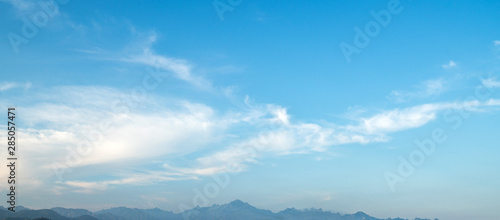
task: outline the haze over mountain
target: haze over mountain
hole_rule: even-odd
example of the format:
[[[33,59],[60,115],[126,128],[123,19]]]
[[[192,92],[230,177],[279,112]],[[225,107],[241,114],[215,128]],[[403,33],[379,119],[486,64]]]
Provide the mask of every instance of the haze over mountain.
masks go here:
[[[33,219],[42,217],[46,217],[53,220],[67,220],[71,219],[86,220],[160,220],[167,219],[176,220],[195,219],[199,220],[220,219],[239,219],[243,220],[260,219],[301,220],[311,220],[315,219],[334,220],[407,220],[409,219],[397,218],[382,219],[371,216],[360,211],[353,214],[341,214],[314,208],[302,210],[291,208],[275,213],[268,210],[256,208],[247,203],[240,200],[235,200],[229,203],[221,205],[213,205],[209,207],[197,207],[180,213],[176,213],[159,209],[142,209],[122,207],[118,207],[92,212],[85,209],[77,209],[57,207],[51,209],[33,210],[20,206],[16,213],[12,213],[6,210],[6,208],[0,206],[0,219]],[[426,219],[416,218],[413,220],[432,220]]]

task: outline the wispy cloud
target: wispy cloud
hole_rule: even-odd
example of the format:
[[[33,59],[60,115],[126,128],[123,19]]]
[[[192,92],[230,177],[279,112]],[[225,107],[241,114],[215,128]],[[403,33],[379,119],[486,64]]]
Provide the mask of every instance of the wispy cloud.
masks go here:
[[[0,0],[0,1],[5,2],[10,4],[14,7],[19,10],[25,11],[30,10],[32,10],[36,5],[34,1],[24,0]]]
[[[52,90],[52,97],[40,103],[29,106],[24,106],[24,119],[29,126],[51,128],[51,130],[41,129],[24,131],[27,140],[33,139],[33,143],[50,143],[55,135],[61,136],[62,131],[68,139],[60,142],[70,146],[79,146],[77,140],[88,140],[92,131],[99,128],[99,124],[91,123],[105,120],[111,123],[112,132],[103,132],[105,136],[101,141],[96,143],[91,156],[82,158],[78,166],[122,161],[132,158],[149,158],[156,155],[177,154],[185,154],[196,150],[205,144],[210,142],[215,134],[211,132],[224,131],[226,120],[220,120],[212,108],[202,104],[194,103],[183,100],[171,100],[165,106],[159,107],[145,100],[145,105],[149,105],[149,110],[137,109],[123,110],[127,102],[127,95],[116,90],[99,87],[65,87]],[[55,156],[54,161],[63,160],[66,152],[59,158]],[[58,149],[54,149],[44,151],[49,155]],[[179,147],[179,143],[182,143],[189,147]],[[51,103],[58,99],[63,103]],[[145,138],[149,144],[143,144]],[[200,137],[192,140],[193,136]],[[143,129],[136,130],[137,126]]]
[[[453,68],[457,66],[457,63],[455,61],[451,60],[451,61],[448,62],[450,63],[444,64],[441,66],[445,69],[449,69]]]
[[[499,87],[500,87],[500,81],[496,80],[496,78],[489,78],[485,79],[482,79],[481,81],[484,86],[488,88]]]
[[[159,70],[157,74],[160,74],[160,77],[172,77],[185,82],[197,89],[208,91],[216,91],[213,87],[212,82],[206,79],[196,72],[193,64],[184,59],[170,57],[166,55],[159,54],[154,51],[153,47],[157,42],[159,38],[155,31],[140,32],[131,24],[127,23],[127,29],[135,39],[131,42],[127,43],[121,50],[109,50],[98,47],[82,48],[76,48],[71,51],[92,55],[92,59],[98,59],[104,61],[115,61],[148,66]],[[241,71],[241,69],[230,65],[209,71],[226,72]],[[201,73],[207,70],[200,69]]]
[[[73,49],[72,51],[83,53],[90,54],[102,54],[106,52],[100,48],[96,48],[94,49]]]
[[[125,177],[114,180],[102,181],[71,181],[57,182],[59,191],[63,191],[68,190],[81,193],[95,193],[107,190],[111,187],[122,185],[147,185],[164,182],[171,181],[185,180],[190,179],[196,179],[196,177],[191,177],[177,174],[173,173],[164,172],[160,172],[152,171],[154,172],[141,173],[137,173],[129,174]]]
[[[88,181],[89,176],[76,176],[60,182],[57,189],[70,188],[83,193],[87,193],[113,186],[127,184],[140,184],[146,178],[152,182],[173,181],[183,179],[194,179],[223,172],[241,172],[247,170],[252,163],[258,163],[262,158],[277,157],[293,154],[314,154],[320,152],[329,152],[331,146],[353,143],[363,144],[388,141],[391,133],[421,127],[436,119],[439,113],[447,109],[480,109],[484,107],[500,105],[500,100],[476,101],[426,104],[400,109],[387,110],[367,117],[353,118],[353,122],[347,125],[309,123],[297,121],[288,113],[287,109],[277,105],[251,103],[247,97],[245,101],[246,108],[222,112],[204,104],[190,102],[186,100],[166,100],[156,97],[149,97],[136,109],[122,110],[128,95],[112,88],[100,87],[58,87],[44,92],[36,91],[38,103],[20,107],[23,111],[25,128],[19,134],[23,141],[25,156],[34,159],[24,162],[31,177],[48,184],[54,177],[50,165],[42,166],[38,164],[51,164],[46,160],[63,164],[76,152],[81,152],[81,144],[93,139],[91,149],[78,158],[72,158],[71,170],[92,169],[95,176],[112,172],[115,179],[103,181]],[[153,160],[169,161],[181,155],[191,155],[195,157],[192,166],[185,167],[167,163],[157,169],[140,172],[134,171],[135,166],[149,163]],[[99,122],[109,122],[111,130],[103,132],[101,138],[96,137],[95,133],[102,126]],[[121,166],[120,171],[105,169],[108,165],[127,162],[128,166]],[[243,126],[247,132],[237,132]],[[218,146],[207,152],[208,146]]]
[[[11,82],[0,82],[0,91],[6,91],[11,89],[20,88],[29,89],[32,85],[32,83],[31,82],[27,82],[23,84],[19,83]]]
[[[60,14],[58,5],[59,7],[58,1],[44,0],[37,1],[29,0],[0,0],[0,2],[5,2],[11,5],[16,11],[17,16],[20,18],[32,15],[37,12],[40,12],[47,13],[46,10],[50,10],[50,17],[54,17]]]
[[[500,40],[497,40],[493,41],[493,44],[496,46],[500,46]]]
[[[145,35],[135,47],[139,47],[128,52],[124,55],[118,55],[118,61],[133,63],[154,67],[172,74],[172,76],[180,80],[184,81],[198,89],[208,90],[212,90],[212,83],[200,76],[195,75],[193,72],[193,65],[184,59],[173,58],[155,53],[151,46],[158,40],[157,34],[153,32],[142,35]],[[93,52],[93,50],[89,51],[81,51],[84,52]]]
[[[428,80],[423,83],[424,91],[425,95],[429,96],[438,95],[442,93],[445,89],[445,82],[441,77],[440,79],[430,80]]]
[[[363,144],[388,141],[390,133],[421,127],[436,119],[438,114],[446,110],[455,109],[466,109],[470,111],[479,111],[491,106],[500,106],[500,100],[492,99],[482,102],[474,101],[426,104],[402,109],[388,110],[370,117],[360,118],[358,125],[337,126],[333,125],[325,126],[313,124],[292,123],[262,132],[257,135],[234,144],[220,151],[197,159],[198,165],[192,168],[176,168],[165,164],[165,168],[179,172],[186,172],[203,176],[224,172],[241,172],[247,170],[250,164],[256,163],[262,158],[293,154],[307,154],[327,151],[330,146],[354,143],[359,143]]]
[[[371,117],[367,118],[362,118],[360,125],[350,128],[363,133],[374,134],[379,134],[383,135],[390,132],[394,132],[412,128],[420,127],[421,126],[436,118],[436,113],[439,108],[439,105],[433,104],[429,104],[402,109],[396,109],[377,114]]]
[[[412,99],[419,98],[426,98],[440,95],[442,93],[447,90],[447,81],[442,78],[437,79],[427,80],[417,85],[415,91],[393,90],[389,96],[389,98],[394,100],[398,102],[403,102],[408,101]]]
[[[147,48],[148,49],[144,49],[143,54],[139,55],[135,55],[128,58],[124,59],[124,61],[133,62],[150,66],[154,67],[158,67],[165,71],[171,72],[175,77],[188,83],[198,88],[206,89],[210,89],[212,85],[210,82],[199,76],[194,75],[192,72],[192,66],[187,61],[180,59],[176,59],[167,57],[160,55],[155,54],[151,49]]]

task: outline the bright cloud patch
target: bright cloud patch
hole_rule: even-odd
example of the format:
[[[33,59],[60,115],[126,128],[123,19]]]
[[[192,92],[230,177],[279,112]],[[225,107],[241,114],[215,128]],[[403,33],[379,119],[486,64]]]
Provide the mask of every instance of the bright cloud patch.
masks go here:
[[[435,119],[440,112],[447,109],[458,109],[466,107],[468,111],[490,106],[500,105],[500,101],[492,99],[485,102],[476,101],[426,104],[407,108],[387,110],[368,117],[359,117],[347,125],[323,124],[300,122],[294,121],[285,108],[275,105],[252,104],[246,99],[244,109],[240,108],[228,107],[228,111],[221,111],[205,104],[173,99],[166,100],[155,97],[149,97],[139,102],[131,101],[128,94],[111,88],[101,87],[60,87],[47,91],[50,95],[37,92],[39,103],[17,107],[23,111],[23,122],[27,127],[21,130],[19,135],[23,142],[23,154],[31,160],[25,162],[28,171],[27,176],[42,185],[55,181],[59,184],[53,188],[59,192],[73,188],[78,192],[87,193],[123,184],[144,184],[140,180],[148,179],[151,183],[195,178],[225,172],[240,172],[248,169],[250,164],[257,162],[263,158],[294,154],[311,154],[328,151],[330,146],[354,143],[365,143],[387,141],[389,133],[420,127]],[[155,169],[142,172],[133,171],[133,167],[148,164],[155,160],[167,162]],[[99,181],[86,181],[88,168],[93,170],[93,175],[113,174],[114,179]],[[196,159],[189,166],[172,164],[174,157],[190,155]],[[485,81],[485,85],[496,85],[494,80]],[[113,164],[121,164],[120,170],[113,170]],[[96,166],[103,169],[95,170]],[[243,128],[246,132],[239,132]]]

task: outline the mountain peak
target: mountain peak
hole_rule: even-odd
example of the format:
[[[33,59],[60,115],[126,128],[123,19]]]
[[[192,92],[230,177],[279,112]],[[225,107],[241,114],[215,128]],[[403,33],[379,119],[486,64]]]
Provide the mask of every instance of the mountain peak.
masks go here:
[[[357,216],[369,216],[367,214],[361,211],[356,212],[354,215]]]
[[[279,213],[284,214],[294,214],[299,213],[302,211],[295,209],[293,206],[292,208],[288,208],[279,212]]]
[[[249,204],[242,201],[238,199],[235,200],[229,203],[229,205],[236,206],[245,206],[249,205]]]

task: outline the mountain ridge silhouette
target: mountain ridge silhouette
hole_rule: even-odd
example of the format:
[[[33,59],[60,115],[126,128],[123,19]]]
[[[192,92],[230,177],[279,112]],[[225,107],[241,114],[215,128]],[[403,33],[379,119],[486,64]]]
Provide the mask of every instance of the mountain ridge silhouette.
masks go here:
[[[402,218],[390,218],[386,219],[373,217],[361,211],[351,214],[342,214],[315,208],[300,210],[292,207],[275,213],[269,210],[257,208],[238,199],[225,204],[216,204],[206,207],[197,207],[178,213],[157,208],[147,209],[130,208],[122,206],[105,209],[94,212],[85,209],[56,207],[48,209],[33,210],[19,205],[15,214],[0,205],[0,219],[11,220],[18,219],[27,220],[31,220],[43,217],[54,220],[162,220],[166,219],[179,220],[202,220],[225,219],[233,219],[248,220],[252,219],[287,220],[314,220],[318,219],[331,220],[412,220]],[[432,220],[427,218],[415,218],[413,220]]]

